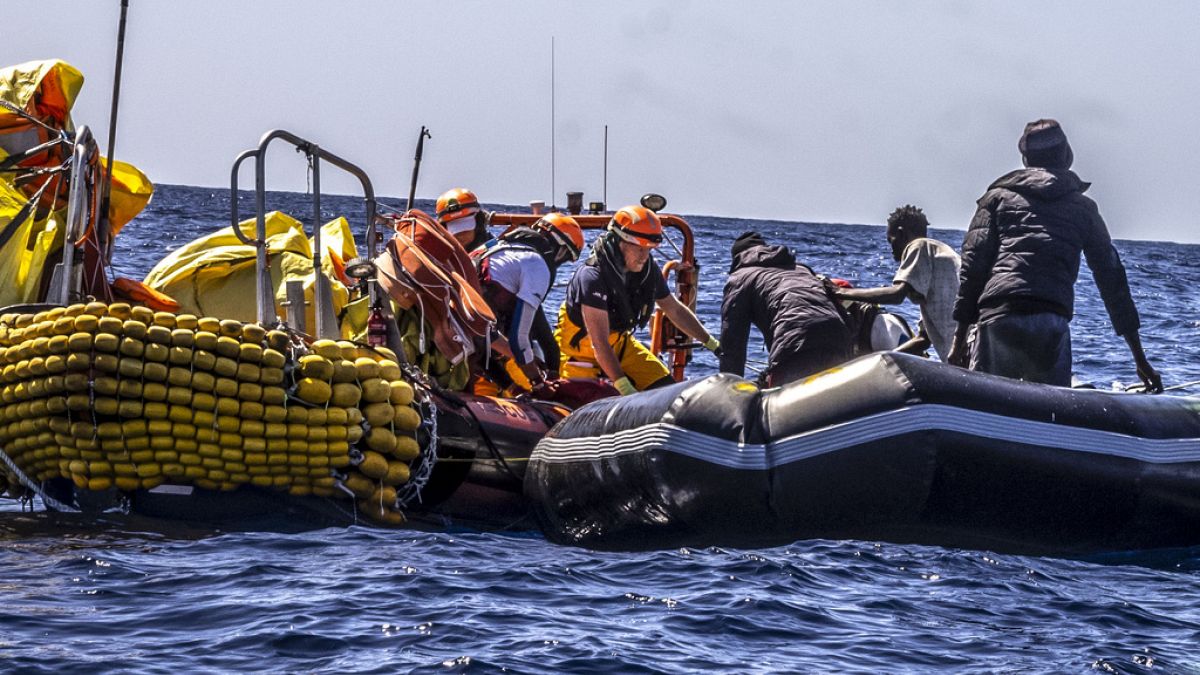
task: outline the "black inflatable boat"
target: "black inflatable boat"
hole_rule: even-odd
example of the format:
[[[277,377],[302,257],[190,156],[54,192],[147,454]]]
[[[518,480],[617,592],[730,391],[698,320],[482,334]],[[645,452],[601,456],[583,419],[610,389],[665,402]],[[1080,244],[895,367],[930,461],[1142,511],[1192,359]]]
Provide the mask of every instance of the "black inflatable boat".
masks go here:
[[[992,377],[901,354],[870,355],[806,381],[765,391],[740,378],[722,374],[628,397],[601,400],[573,413],[536,446],[524,483],[547,536],[553,541],[605,549],[642,549],[693,545],[768,546],[809,538],[851,538],[982,548],[1012,552],[1073,554],[1200,544],[1200,399],[1064,389]]]

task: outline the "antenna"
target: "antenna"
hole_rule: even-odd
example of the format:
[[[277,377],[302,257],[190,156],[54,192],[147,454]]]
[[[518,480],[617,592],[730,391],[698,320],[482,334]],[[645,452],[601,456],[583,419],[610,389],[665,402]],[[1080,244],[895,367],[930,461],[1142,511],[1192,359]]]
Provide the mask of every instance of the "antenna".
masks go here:
[[[118,108],[120,92],[127,13],[129,0],[121,0],[121,6],[117,44],[116,61],[110,113],[107,164],[107,170],[104,174],[100,200],[100,213],[101,245],[107,248],[112,244],[107,241],[111,227],[109,216],[112,177],[115,170],[115,148]],[[106,262],[111,253],[110,248],[105,254]]]
[[[406,210],[412,210],[415,199],[415,194],[419,172],[419,168],[422,160],[424,139],[432,137],[428,130],[423,124],[419,134],[415,155],[411,181]]]
[[[603,201],[606,209],[608,208],[607,191],[607,179],[608,157],[608,125],[604,124],[604,142],[603,165]]]
[[[553,35],[551,38],[551,181],[552,185],[551,190],[551,211],[555,210],[556,198],[556,192],[555,177],[556,171],[555,140],[555,50],[554,45],[555,39]]]

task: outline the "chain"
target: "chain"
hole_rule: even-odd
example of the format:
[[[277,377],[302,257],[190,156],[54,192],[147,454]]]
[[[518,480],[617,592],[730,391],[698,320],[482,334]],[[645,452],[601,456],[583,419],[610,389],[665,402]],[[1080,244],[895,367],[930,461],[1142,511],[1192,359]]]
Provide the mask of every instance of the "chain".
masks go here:
[[[401,365],[402,370],[409,378],[418,397],[422,420],[422,426],[428,435],[428,440],[417,459],[413,462],[410,480],[397,491],[396,506],[402,509],[414,501],[419,503],[421,492],[431,476],[437,457],[438,432],[437,427],[437,409],[433,402],[425,373],[407,363]]]

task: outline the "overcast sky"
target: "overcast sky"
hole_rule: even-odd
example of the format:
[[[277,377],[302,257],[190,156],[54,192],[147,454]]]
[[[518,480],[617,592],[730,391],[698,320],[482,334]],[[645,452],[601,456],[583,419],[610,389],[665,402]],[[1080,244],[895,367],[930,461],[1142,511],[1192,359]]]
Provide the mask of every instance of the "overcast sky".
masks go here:
[[[406,195],[418,128],[430,126],[418,197],[433,197],[452,186],[470,186],[485,202],[551,201],[551,36],[556,36],[556,191],[584,190],[586,200],[601,198],[605,124],[609,126],[609,205],[633,202],[645,191],[661,192],[675,212],[825,222],[882,223],[893,207],[908,202],[923,206],[936,227],[965,228],[980,194],[993,179],[1021,164],[1015,145],[1025,122],[1041,117],[1060,119],[1074,147],[1077,172],[1088,182],[1114,237],[1198,242],[1195,189],[1200,181],[1199,117],[1200,3],[1192,2],[685,2],[460,2],[201,1],[131,0],[116,156],[140,166],[155,182],[227,187],[232,159],[272,127],[289,129],[368,169],[379,195]],[[5,0],[0,65],[45,58],[65,58],[88,78],[74,116],[106,140],[119,0]],[[305,189],[304,162],[281,146],[268,157],[270,189]],[[353,193],[357,183],[336,179],[328,168],[321,179],[332,191]]]

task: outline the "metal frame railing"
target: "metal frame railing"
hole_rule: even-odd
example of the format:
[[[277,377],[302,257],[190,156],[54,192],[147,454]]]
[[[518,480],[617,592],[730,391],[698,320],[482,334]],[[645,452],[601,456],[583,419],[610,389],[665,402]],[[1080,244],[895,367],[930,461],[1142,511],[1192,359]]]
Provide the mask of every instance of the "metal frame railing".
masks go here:
[[[76,265],[76,250],[79,241],[87,231],[88,219],[92,214],[87,193],[87,183],[85,179],[94,153],[100,151],[88,125],[81,125],[75,135],[69,172],[70,180],[67,211],[67,227],[65,232],[57,301],[63,306],[70,305],[81,293],[75,269]]]
[[[320,166],[322,159],[359,179],[364,192],[368,242],[374,241],[376,226],[377,203],[371,181],[360,167],[286,130],[276,129],[263,134],[257,148],[241,152],[235,160],[231,172],[231,226],[235,235],[244,243],[256,248],[256,288],[257,322],[264,325],[275,322],[274,300],[266,251],[265,163],[266,151],[271,142],[278,139],[289,143],[305,154],[312,168],[313,220],[314,242],[313,265],[317,286],[315,290],[316,337],[337,337],[338,330],[332,308],[332,290],[322,270],[321,259],[323,253],[320,240],[322,221],[321,213]],[[255,159],[255,200],[256,222],[255,238],[246,237],[239,226],[238,192],[240,168],[244,160]]]

